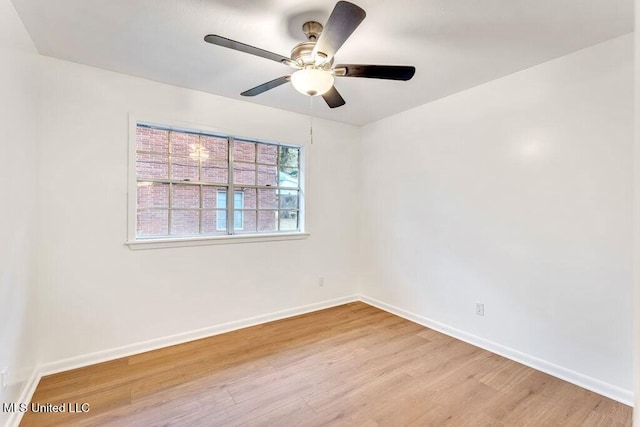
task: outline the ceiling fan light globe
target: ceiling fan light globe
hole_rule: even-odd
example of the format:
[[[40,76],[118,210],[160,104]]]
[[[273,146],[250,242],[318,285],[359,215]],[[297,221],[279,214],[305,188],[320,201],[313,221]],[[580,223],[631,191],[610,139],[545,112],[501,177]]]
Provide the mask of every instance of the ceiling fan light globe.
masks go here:
[[[317,96],[326,93],[334,85],[334,76],[328,72],[320,69],[312,68],[307,68],[294,72],[291,76],[291,83],[296,90],[301,93],[308,96]]]

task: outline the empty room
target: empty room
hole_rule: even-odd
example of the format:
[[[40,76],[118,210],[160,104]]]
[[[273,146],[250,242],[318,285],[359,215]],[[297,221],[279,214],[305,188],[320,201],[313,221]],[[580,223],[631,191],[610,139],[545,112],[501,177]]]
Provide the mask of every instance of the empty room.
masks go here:
[[[421,1],[245,0],[0,0],[0,177],[3,184],[0,231],[0,426],[639,426],[640,334],[640,149],[636,127],[640,49],[633,29],[640,10],[633,0],[427,0]]]

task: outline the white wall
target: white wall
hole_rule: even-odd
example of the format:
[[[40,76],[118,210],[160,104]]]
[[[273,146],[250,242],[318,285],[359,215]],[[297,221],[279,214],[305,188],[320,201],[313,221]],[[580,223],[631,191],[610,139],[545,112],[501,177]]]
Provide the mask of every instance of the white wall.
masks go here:
[[[0,402],[12,402],[16,400],[21,388],[35,366],[36,354],[32,336],[33,324],[36,249],[37,163],[37,145],[39,122],[40,77],[38,63],[39,59],[23,25],[9,0],[0,0],[0,55],[3,64],[0,68],[0,178],[2,185],[2,208],[0,212],[0,368],[9,367],[10,385],[4,392],[0,390]],[[0,412],[0,426],[6,421],[8,414]]]
[[[640,130],[640,92],[640,31],[635,31],[635,66],[634,70],[635,84],[635,109],[634,113],[635,121],[634,164],[634,246],[633,254],[635,295],[634,293],[634,299],[635,303],[634,307],[635,319],[634,331],[635,341],[634,377],[635,379],[635,402],[633,414],[633,426],[640,427]],[[635,29],[640,28],[640,0],[635,0]]]
[[[94,352],[354,294],[355,270],[351,267],[356,247],[356,203],[352,197],[356,189],[358,127],[324,121],[314,121],[314,144],[309,146],[309,117],[57,60],[45,57],[43,91],[42,196],[42,257],[40,269],[43,363]],[[233,134],[307,145],[310,161],[307,177],[307,227],[312,235],[306,240],[133,251],[123,244],[127,235],[127,160],[128,116],[130,112],[220,128]],[[319,275],[325,277],[325,287],[317,285]]]
[[[363,171],[362,245],[367,266],[362,286],[364,294],[399,308],[563,368],[609,392],[632,399],[632,246],[633,35],[627,35],[417,108],[362,128]],[[485,303],[485,317],[475,316],[475,302]]]

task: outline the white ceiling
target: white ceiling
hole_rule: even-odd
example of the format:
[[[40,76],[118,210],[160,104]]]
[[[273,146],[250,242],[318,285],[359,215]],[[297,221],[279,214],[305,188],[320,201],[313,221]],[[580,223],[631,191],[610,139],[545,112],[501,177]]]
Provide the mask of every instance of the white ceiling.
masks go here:
[[[332,110],[319,98],[314,98],[313,111],[315,116],[358,125],[362,125],[629,32],[633,31],[633,0],[352,0],[367,11],[367,17],[336,56],[336,63],[414,65],[418,69],[412,81],[404,82],[351,78],[338,78],[335,85],[347,102],[345,106]],[[300,28],[306,20],[326,21],[336,1],[329,0],[12,0],[37,48],[41,54],[154,80],[305,114],[309,113],[310,101],[287,84],[253,98],[240,97],[240,92],[288,73],[291,69],[272,61],[204,43],[205,34],[217,34],[287,56],[294,44],[306,40]]]

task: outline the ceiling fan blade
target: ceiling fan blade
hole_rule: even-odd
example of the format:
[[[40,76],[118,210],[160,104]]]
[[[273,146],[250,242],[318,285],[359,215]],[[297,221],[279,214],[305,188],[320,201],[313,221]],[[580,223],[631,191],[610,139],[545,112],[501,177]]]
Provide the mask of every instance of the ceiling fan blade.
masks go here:
[[[335,54],[360,24],[366,16],[366,12],[361,8],[351,3],[344,1],[339,1],[334,8],[313,50],[313,56],[317,58],[319,53],[328,59],[332,58]]]
[[[411,66],[399,66],[377,65],[342,64],[341,64],[334,67],[335,75],[338,76],[371,78],[380,79],[399,80],[406,81],[411,79],[415,73],[415,67]]]
[[[345,101],[340,94],[336,89],[334,85],[331,89],[322,95],[323,98],[327,104],[330,108],[334,108],[339,107],[345,104]]]
[[[241,93],[242,96],[255,96],[286,83],[291,80],[288,74],[287,76],[283,76],[268,82],[260,85]]]
[[[209,35],[205,36],[204,40],[209,43],[231,49],[268,59],[289,65],[293,63],[291,59],[275,53],[271,52],[252,46],[217,35]]]

